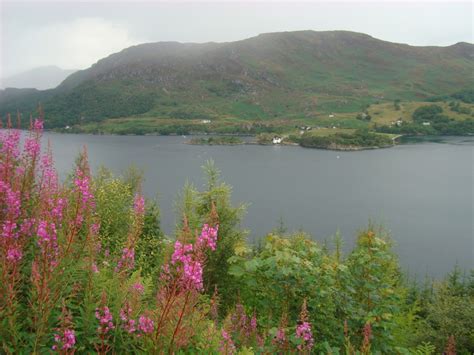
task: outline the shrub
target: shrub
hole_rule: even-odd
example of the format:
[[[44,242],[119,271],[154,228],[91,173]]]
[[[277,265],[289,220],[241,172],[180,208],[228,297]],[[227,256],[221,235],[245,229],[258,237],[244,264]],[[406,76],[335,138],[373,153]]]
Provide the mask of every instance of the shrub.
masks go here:
[[[0,135],[0,223],[2,230],[0,249],[0,339],[3,352],[47,353],[51,350],[64,353],[83,352],[107,353],[125,349],[133,352],[166,351],[172,352],[192,346],[205,325],[205,304],[202,298],[203,284],[202,273],[208,252],[216,249],[217,229],[216,213],[212,225],[205,225],[192,243],[187,225],[179,235],[162,267],[159,271],[151,264],[149,269],[159,273],[158,283],[143,277],[136,268],[135,257],[140,248],[140,236],[156,232],[156,211],[148,211],[148,218],[152,219],[145,230],[146,208],[144,199],[139,193],[133,196],[134,184],[116,180],[107,173],[99,175],[96,192],[85,152],[78,158],[73,176],[63,184],[58,181],[49,152],[42,153],[40,144],[42,121],[36,120],[30,133],[25,139],[23,151],[20,150],[20,131],[8,129]],[[114,202],[112,207],[101,195],[105,191]],[[142,255],[148,253],[146,239],[142,247]],[[101,228],[101,217],[105,221]]]

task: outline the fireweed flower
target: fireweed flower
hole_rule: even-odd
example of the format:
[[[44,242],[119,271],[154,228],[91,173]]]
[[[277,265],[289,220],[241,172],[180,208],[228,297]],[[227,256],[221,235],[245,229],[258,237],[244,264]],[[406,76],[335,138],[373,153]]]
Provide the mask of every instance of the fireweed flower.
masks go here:
[[[178,269],[177,269],[181,276],[181,280],[183,287],[188,288],[194,289],[200,291],[203,287],[203,283],[202,276],[203,272],[202,265],[200,261],[194,259],[193,250],[193,244],[183,244],[179,241],[175,241],[175,247],[174,252],[171,259],[172,264],[176,264]]]
[[[74,180],[75,190],[79,196],[79,200],[78,202],[80,206],[76,219],[76,225],[81,225],[84,219],[84,213],[95,207],[94,197],[91,191],[90,179],[79,167],[76,171],[76,176]]]
[[[301,311],[300,316],[300,321],[296,329],[296,338],[301,339],[302,343],[297,346],[298,351],[310,351],[314,345],[314,341],[312,333],[311,325],[308,321],[308,315],[306,303],[306,300],[304,300]]]
[[[95,312],[95,316],[99,321],[99,326],[97,330],[99,334],[106,334],[111,330],[115,328],[114,324],[113,323],[113,317],[108,307],[106,306],[105,306],[101,308],[97,308]]]
[[[136,325],[136,321],[130,317],[132,313],[132,309],[128,303],[128,301],[123,308],[121,308],[119,315],[120,318],[122,323],[122,328],[129,333],[133,333],[137,330]]]
[[[48,223],[47,221],[41,220],[38,225],[36,235],[37,233],[37,243],[40,248],[42,255],[48,258],[52,267],[56,266],[56,259],[58,255],[57,234],[56,227],[54,223]]]
[[[76,177],[74,180],[74,185],[76,186],[76,190],[80,193],[82,200],[83,206],[86,206],[93,200],[93,196],[91,192],[90,183],[90,179],[89,177],[85,175],[83,171],[77,168],[76,173]]]
[[[56,344],[52,346],[52,350],[57,351],[61,349],[61,350],[65,350],[72,349],[74,346],[76,342],[75,334],[74,330],[70,329],[65,329],[59,334],[54,334],[54,340]]]
[[[93,273],[99,273],[99,270],[97,265],[94,261],[94,263],[92,263],[91,269]]]
[[[217,237],[218,231],[218,225],[214,228],[209,226],[208,224],[204,224],[201,233],[198,238],[198,245],[207,247],[214,251],[216,250]]]
[[[236,349],[235,345],[231,337],[228,332],[223,329],[222,330],[221,334],[222,338],[222,341],[221,339],[219,351],[223,354],[231,354],[235,353]]]
[[[134,201],[134,205],[133,208],[135,213],[140,216],[143,216],[145,211],[145,201],[143,196],[137,194],[135,197]]]
[[[145,334],[148,334],[153,332],[154,328],[154,321],[146,316],[143,315],[139,317],[139,323],[138,327],[141,332]]]
[[[298,350],[302,351],[304,350],[308,350],[308,351],[313,347],[314,343],[314,342],[312,334],[311,326],[308,322],[304,322],[300,324],[299,324],[296,329],[296,337],[303,340],[303,343],[297,346]]]
[[[34,159],[39,155],[41,148],[39,141],[36,136],[31,136],[25,139],[24,148],[26,156],[31,159]]]
[[[9,189],[7,192],[6,201],[5,201],[8,207],[7,206],[7,211],[13,215],[11,216],[18,217],[20,214],[20,208],[21,204],[20,199],[20,195],[19,191],[13,191]]]
[[[63,210],[65,206],[66,202],[65,199],[61,198],[59,198],[55,201],[49,201],[51,206],[52,204],[53,206],[53,208],[51,210],[51,215],[53,218],[54,219],[59,222],[62,219],[63,215]]]
[[[11,184],[0,179],[0,196],[2,196],[2,200],[4,201],[4,205],[3,214],[7,216],[11,219],[15,219],[19,217],[20,213],[21,204],[20,197],[20,192],[12,190]]]
[[[35,119],[33,123],[33,129],[34,131],[41,132],[43,130],[44,122],[43,120],[39,119]]]
[[[24,235],[30,236],[33,232],[35,221],[35,219],[31,218],[26,218],[28,219],[24,219],[20,228],[20,232]]]
[[[250,328],[251,332],[252,332],[256,331],[257,325],[257,320],[255,312],[250,320]]]
[[[13,222],[9,220],[8,220],[3,223],[1,234],[2,238],[7,239],[17,239],[18,237],[18,233],[15,231],[17,226],[16,223]]]
[[[139,294],[143,294],[144,290],[144,286],[141,283],[137,282],[138,283],[134,283],[131,287],[131,290]]]
[[[12,159],[17,160],[20,154],[19,144],[20,142],[20,131],[16,129],[11,129],[6,132],[2,138],[2,144],[0,149],[0,153],[5,156],[9,158],[10,164],[12,163]],[[11,165],[7,166],[11,168]]]
[[[276,332],[275,336],[273,340],[273,343],[278,346],[283,346],[286,342],[287,341],[285,329],[280,327],[279,327]]]
[[[202,261],[196,254],[193,244],[184,244],[177,240],[174,246],[174,251],[171,258],[171,263],[177,266],[177,270],[180,274],[183,287],[194,289],[200,292],[203,288],[203,266]],[[212,250],[216,250],[217,235],[218,227],[213,228],[206,224],[205,224],[196,242],[197,248],[207,247]]]
[[[56,191],[58,187],[58,179],[56,171],[54,168],[54,166],[51,152],[49,151],[42,155],[40,162],[40,168],[42,176],[41,179],[42,184],[41,185],[41,190],[45,193]]]
[[[13,248],[8,250],[6,259],[12,262],[17,262],[21,260],[22,256],[23,255],[21,250],[17,248]]]
[[[124,248],[122,251],[122,255],[115,269],[115,272],[119,272],[123,270],[132,270],[134,267],[135,256],[134,249]]]
[[[100,223],[92,223],[90,227],[90,234],[94,236],[98,235],[100,228]],[[101,246],[99,241],[98,245],[98,249],[97,252],[100,252]]]
[[[183,245],[180,241],[176,241],[175,243],[174,250],[171,260],[173,264],[180,262],[184,264],[190,262],[191,260],[191,254],[190,254],[193,250],[193,245],[191,244],[185,244]]]

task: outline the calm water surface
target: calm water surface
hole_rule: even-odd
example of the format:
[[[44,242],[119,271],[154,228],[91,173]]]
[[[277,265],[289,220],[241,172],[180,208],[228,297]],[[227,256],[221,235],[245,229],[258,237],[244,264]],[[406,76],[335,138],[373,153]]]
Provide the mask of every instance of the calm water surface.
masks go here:
[[[116,172],[122,171],[132,164],[145,170],[144,192],[150,197],[158,196],[162,214],[162,226],[167,233],[171,233],[175,222],[174,201],[187,180],[202,188],[204,182],[201,166],[209,159],[213,159],[222,173],[223,180],[233,186],[233,201],[250,203],[242,227],[249,229],[251,240],[258,239],[277,226],[280,216],[289,230],[303,229],[319,240],[327,239],[339,229],[348,248],[353,244],[357,230],[367,225],[369,220],[383,225],[391,232],[404,269],[422,276],[426,273],[437,276],[447,273],[456,263],[465,268],[474,268],[473,213],[474,138],[452,138],[443,143],[431,143],[407,144],[388,149],[353,152],[338,152],[279,146],[194,146],[183,144],[187,139],[180,137],[64,135],[49,133],[44,136],[51,141],[58,170],[63,175],[71,169],[73,160],[84,144],[88,147],[92,169],[104,165]]]

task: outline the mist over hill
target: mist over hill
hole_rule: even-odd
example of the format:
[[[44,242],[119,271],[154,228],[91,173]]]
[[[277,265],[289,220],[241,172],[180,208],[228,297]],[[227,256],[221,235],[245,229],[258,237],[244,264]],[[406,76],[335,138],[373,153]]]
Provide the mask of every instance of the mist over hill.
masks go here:
[[[473,88],[474,44],[460,43],[446,47],[419,47],[383,41],[364,34],[344,31],[300,31],[294,32],[270,33],[235,42],[202,44],[170,42],[147,43],[128,48],[100,60],[88,69],[78,71],[70,75],[56,88],[44,91],[7,89],[0,92],[0,115],[19,110],[28,115],[41,102],[47,115],[47,125],[51,127],[137,115],[164,118],[187,119],[207,119],[232,118],[256,120],[288,119],[306,117],[312,118],[327,112],[355,112],[379,100],[419,100],[436,95],[448,94],[463,89]]]
[[[45,66],[36,68],[11,76],[4,78],[0,80],[0,86],[2,89],[7,88],[15,88],[19,89],[28,88],[32,88],[40,90],[44,90],[57,87],[65,78],[76,71],[75,69],[68,70],[62,69],[56,66]]]

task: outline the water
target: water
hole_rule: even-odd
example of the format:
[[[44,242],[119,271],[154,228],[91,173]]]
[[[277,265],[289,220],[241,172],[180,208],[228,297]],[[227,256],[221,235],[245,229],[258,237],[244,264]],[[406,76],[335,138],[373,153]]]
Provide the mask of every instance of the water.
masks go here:
[[[183,144],[186,139],[181,137],[62,135],[49,133],[45,136],[51,141],[57,168],[63,175],[71,169],[73,160],[83,145],[87,145],[92,169],[104,165],[116,172],[122,171],[132,164],[145,170],[144,193],[150,197],[158,196],[162,214],[162,226],[167,233],[171,233],[175,223],[174,200],[187,180],[202,188],[204,181],[201,166],[209,159],[213,159],[222,173],[223,180],[233,186],[233,202],[238,203],[249,203],[248,212],[243,221],[243,227],[250,230],[250,239],[258,239],[277,226],[280,216],[289,230],[303,229],[319,240],[331,237],[339,228],[348,248],[353,244],[357,231],[367,225],[369,220],[382,225],[391,232],[403,268],[412,274],[440,276],[451,270],[456,262],[463,268],[474,268],[473,200],[474,138],[453,138],[436,143],[430,142],[406,144],[389,149],[354,152],[340,152],[276,146],[194,146]]]

